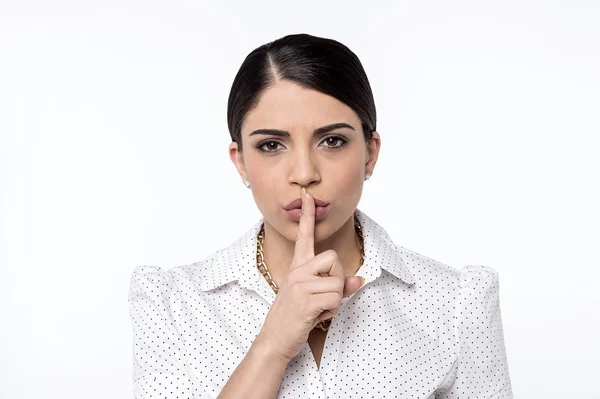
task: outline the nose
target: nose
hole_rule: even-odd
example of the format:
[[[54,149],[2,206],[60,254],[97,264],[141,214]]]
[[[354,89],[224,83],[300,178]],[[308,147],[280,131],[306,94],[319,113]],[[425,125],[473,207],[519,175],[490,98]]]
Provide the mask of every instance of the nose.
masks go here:
[[[291,185],[296,184],[303,187],[307,187],[320,181],[319,168],[313,153],[309,150],[304,149],[302,150],[298,150],[294,156],[290,157],[291,161],[289,167],[289,181]]]

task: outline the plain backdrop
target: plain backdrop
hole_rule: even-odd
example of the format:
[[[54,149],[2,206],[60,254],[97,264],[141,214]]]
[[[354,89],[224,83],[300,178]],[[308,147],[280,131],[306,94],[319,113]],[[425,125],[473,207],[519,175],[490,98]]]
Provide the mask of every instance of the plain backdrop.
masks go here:
[[[591,1],[326,2],[234,1],[4,1],[0,1],[0,398],[128,398],[132,396],[132,332],[128,309],[129,278],[136,265],[176,266],[196,262],[237,239],[260,218],[256,205],[229,158],[226,103],[233,78],[246,55],[256,47],[290,33],[307,33],[339,40],[359,55],[375,94],[382,148],[373,176],[366,184],[359,208],[383,226],[397,244],[459,269],[465,264],[485,264],[500,273],[501,307],[510,373],[516,396],[524,398],[598,397],[599,343],[600,145],[600,3]]]

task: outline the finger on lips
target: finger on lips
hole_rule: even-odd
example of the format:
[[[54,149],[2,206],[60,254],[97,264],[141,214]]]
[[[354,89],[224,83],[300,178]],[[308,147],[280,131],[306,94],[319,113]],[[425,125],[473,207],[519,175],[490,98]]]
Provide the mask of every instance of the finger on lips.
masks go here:
[[[296,267],[306,263],[314,257],[314,235],[315,213],[315,206],[313,198],[306,191],[303,187],[301,198],[302,198],[302,213],[299,221],[297,241],[296,241],[292,264]]]

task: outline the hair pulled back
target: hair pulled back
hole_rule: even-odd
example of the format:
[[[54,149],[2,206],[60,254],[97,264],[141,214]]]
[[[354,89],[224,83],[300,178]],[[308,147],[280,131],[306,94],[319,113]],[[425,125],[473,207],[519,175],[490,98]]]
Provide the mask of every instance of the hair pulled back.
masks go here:
[[[286,36],[256,48],[246,57],[234,79],[228,99],[227,116],[228,127],[232,140],[238,143],[238,150],[242,152],[241,128],[248,113],[258,104],[261,94],[272,85],[281,80],[290,81],[306,88],[315,90],[331,96],[348,105],[358,116],[361,121],[365,140],[370,140],[376,128],[376,110],[372,92],[367,76],[358,57],[346,46],[332,39],[318,37],[307,34],[295,34]]]

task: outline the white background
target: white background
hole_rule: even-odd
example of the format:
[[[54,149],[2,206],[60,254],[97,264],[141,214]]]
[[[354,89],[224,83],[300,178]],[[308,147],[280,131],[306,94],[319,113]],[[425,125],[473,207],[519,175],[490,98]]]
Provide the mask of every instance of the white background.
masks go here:
[[[382,225],[397,244],[458,268],[466,264],[486,264],[500,272],[502,316],[514,394],[522,398],[598,397],[599,338],[600,148],[600,3],[591,1],[327,2],[169,2],[121,0],[32,2],[0,1],[0,360],[0,398],[128,398],[132,396],[132,333],[128,310],[129,278],[135,266],[143,264],[170,267],[196,262],[244,234],[260,217],[250,191],[243,184],[227,154],[230,138],[226,123],[226,102],[234,76],[246,55],[260,45],[292,32],[335,38],[348,46],[361,58],[374,92],[383,147],[373,176],[367,183],[359,208]]]

